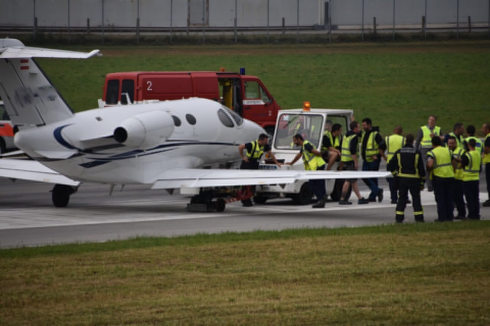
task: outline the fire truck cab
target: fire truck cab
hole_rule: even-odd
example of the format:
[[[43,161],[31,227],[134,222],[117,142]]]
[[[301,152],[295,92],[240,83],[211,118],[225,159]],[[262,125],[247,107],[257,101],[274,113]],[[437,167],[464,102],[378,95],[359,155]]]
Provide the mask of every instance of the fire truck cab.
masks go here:
[[[163,101],[194,97],[206,98],[220,102],[237,113],[244,118],[254,121],[265,129],[268,133],[273,134],[277,113],[280,107],[259,78],[254,76],[245,75],[243,70],[243,74],[228,72],[127,72],[113,73],[106,75],[102,100],[99,100],[99,107],[117,105],[125,105],[152,100]]]

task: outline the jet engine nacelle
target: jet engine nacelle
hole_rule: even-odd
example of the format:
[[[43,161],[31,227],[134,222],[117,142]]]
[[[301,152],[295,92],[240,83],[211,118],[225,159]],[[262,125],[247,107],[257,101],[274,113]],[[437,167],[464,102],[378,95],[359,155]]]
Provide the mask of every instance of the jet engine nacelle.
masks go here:
[[[135,115],[123,121],[121,125],[114,130],[114,137],[116,141],[132,148],[144,149],[149,149],[157,146],[168,139],[172,134],[174,130],[174,120],[169,113],[162,111],[152,111]]]

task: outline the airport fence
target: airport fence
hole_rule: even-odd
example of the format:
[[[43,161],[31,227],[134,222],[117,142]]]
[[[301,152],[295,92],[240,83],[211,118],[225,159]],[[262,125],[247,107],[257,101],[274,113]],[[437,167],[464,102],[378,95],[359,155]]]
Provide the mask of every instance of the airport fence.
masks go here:
[[[332,35],[350,34],[359,36],[360,40],[376,38],[383,33],[383,39],[394,38],[400,33],[418,33],[421,38],[427,38],[427,33],[440,32],[452,32],[457,40],[462,33],[485,32],[490,39],[490,0],[42,0],[2,0],[0,15],[0,34],[13,36],[17,33],[30,33],[35,40],[40,34],[49,34],[63,35],[70,42],[74,35],[89,35],[99,37],[103,44],[107,35],[131,35],[138,43],[142,36],[161,35],[168,37],[170,42],[176,37],[190,37],[199,38],[204,44],[209,36],[224,36],[236,43],[242,38],[253,36],[270,43],[272,36],[288,36],[300,43],[306,35],[321,36],[326,41],[332,41]]]

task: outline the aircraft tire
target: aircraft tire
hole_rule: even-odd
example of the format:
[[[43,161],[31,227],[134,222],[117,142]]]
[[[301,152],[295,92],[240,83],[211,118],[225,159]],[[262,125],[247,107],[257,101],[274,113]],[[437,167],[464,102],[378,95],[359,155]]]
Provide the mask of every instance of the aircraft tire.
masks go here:
[[[267,197],[258,196],[254,196],[253,199],[254,203],[259,204],[265,204],[268,199]]]
[[[70,196],[73,192],[72,188],[68,186],[64,185],[55,185],[52,191],[52,201],[54,206],[57,207],[65,207],[69,204]]]

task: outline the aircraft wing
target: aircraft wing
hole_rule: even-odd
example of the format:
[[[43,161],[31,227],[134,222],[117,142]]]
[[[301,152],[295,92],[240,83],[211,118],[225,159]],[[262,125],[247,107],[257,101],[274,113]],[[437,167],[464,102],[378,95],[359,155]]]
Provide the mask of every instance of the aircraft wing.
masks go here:
[[[282,184],[288,184],[293,183],[299,180],[322,179],[338,179],[367,178],[386,177],[391,176],[391,172],[345,171],[313,171],[291,170],[233,170],[211,169],[173,169],[167,171],[160,175],[157,181],[153,184],[152,189],[198,188],[209,187],[251,185]]]
[[[53,170],[52,170],[38,162],[33,160],[21,159],[0,159],[0,177],[5,177],[5,178],[26,180],[73,186],[77,186],[81,183],[71,179]]]
[[[0,59],[16,59],[31,58],[35,57],[40,58],[75,58],[82,59],[89,58],[97,54],[100,50],[94,50],[89,53],[73,51],[59,50],[48,49],[38,48],[33,48],[21,46],[17,47],[9,47],[0,54]]]

